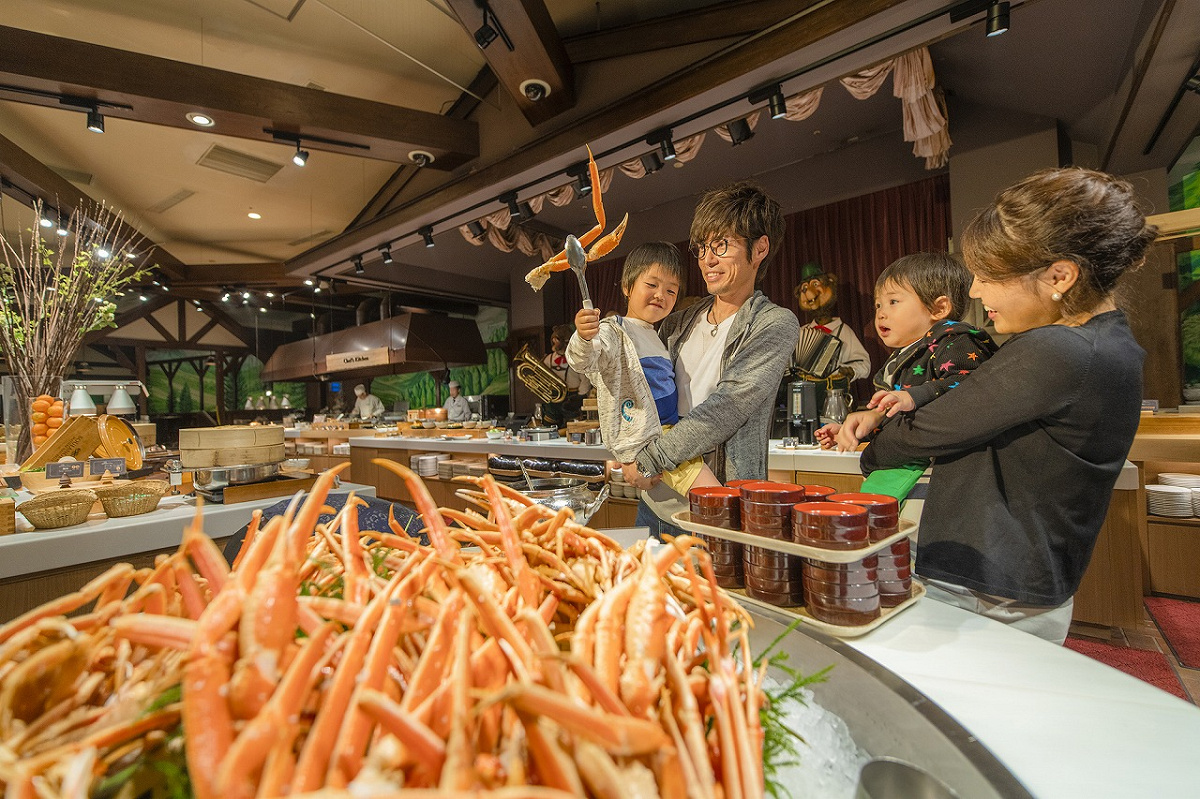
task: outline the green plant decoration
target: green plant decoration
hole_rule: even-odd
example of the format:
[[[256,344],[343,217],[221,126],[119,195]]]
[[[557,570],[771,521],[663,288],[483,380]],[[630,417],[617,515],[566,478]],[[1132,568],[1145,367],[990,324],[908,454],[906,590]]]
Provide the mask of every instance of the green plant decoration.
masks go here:
[[[122,289],[146,278],[154,267],[138,265],[146,263],[145,239],[123,221],[123,215],[105,203],[88,201],[74,211],[64,227],[65,237],[37,224],[11,239],[0,232],[0,347],[13,377],[21,407],[28,410],[32,398],[42,394],[55,395],[86,333],[115,325],[115,297]],[[30,452],[29,425],[23,425],[18,451],[23,461]],[[38,221],[48,217],[40,201],[33,209]],[[45,230],[52,238],[42,237]]]

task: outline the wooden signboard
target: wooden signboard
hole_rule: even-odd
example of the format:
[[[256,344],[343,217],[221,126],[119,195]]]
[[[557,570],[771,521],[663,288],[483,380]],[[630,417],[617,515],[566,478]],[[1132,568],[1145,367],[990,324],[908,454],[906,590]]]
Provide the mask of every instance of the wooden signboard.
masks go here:
[[[335,372],[374,366],[386,366],[389,362],[389,347],[381,347],[361,351],[327,354],[326,359],[326,367],[328,371]]]
[[[69,418],[56,433],[40,446],[22,466],[22,471],[43,468],[49,463],[68,457],[78,460],[84,460],[95,452],[101,444],[96,417],[78,416]]]

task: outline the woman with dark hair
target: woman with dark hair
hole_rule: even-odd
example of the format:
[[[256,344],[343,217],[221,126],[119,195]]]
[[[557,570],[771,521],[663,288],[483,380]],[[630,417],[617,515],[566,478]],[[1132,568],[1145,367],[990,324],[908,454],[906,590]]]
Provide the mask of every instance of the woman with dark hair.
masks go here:
[[[1144,351],[1137,344],[1116,299],[1119,278],[1140,265],[1154,237],[1128,183],[1106,174],[1078,168],[1041,170],[1001,193],[992,206],[976,217],[962,234],[962,253],[974,277],[970,295],[981,300],[998,332],[1013,336],[961,386],[928,404],[885,425],[862,456],[863,473],[932,457],[933,471],[921,522],[915,566],[931,597],[966,608],[1061,644],[1071,620],[1072,598],[1082,578],[1139,422]]]

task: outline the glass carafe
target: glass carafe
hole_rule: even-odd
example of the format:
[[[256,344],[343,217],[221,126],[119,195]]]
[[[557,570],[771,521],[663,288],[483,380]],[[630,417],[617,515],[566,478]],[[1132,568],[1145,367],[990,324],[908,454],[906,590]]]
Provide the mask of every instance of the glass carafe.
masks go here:
[[[843,389],[837,388],[830,388],[827,393],[822,413],[823,418],[828,422],[837,423],[843,422],[848,414],[849,407],[848,400]]]

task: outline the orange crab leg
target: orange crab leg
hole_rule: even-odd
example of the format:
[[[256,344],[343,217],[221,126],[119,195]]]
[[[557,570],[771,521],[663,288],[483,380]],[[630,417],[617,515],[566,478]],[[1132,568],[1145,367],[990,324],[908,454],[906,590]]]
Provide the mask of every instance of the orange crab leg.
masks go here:
[[[336,628],[334,624],[326,623],[306,642],[292,662],[264,711],[247,723],[231,747],[217,774],[216,787],[222,797],[250,797],[254,795],[254,777],[269,755],[279,731],[286,729],[290,719],[298,716],[306,692],[319,677],[319,666],[323,666],[333,651],[326,648]]]
[[[404,480],[424,521],[431,540],[440,557],[455,565],[462,565],[462,560],[459,548],[452,539],[449,529],[427,488],[415,472],[391,460],[376,458],[372,462],[392,472]]]
[[[386,730],[400,740],[409,751],[411,755],[433,774],[440,773],[446,754],[445,742],[424,724],[419,721],[383,693],[373,689],[365,689],[358,698],[359,707],[367,713]]]
[[[440,565],[432,558],[426,559],[401,582],[389,600],[380,626],[374,633],[364,666],[357,678],[356,694],[368,689],[380,690],[383,686],[391,660],[390,655],[397,643],[406,617],[411,611],[411,600],[424,586],[433,570]],[[336,778],[340,776],[339,782],[345,784],[358,773],[372,729],[371,718],[359,708],[355,696],[343,721],[327,776]]]
[[[263,514],[261,509],[257,509],[252,512],[251,520],[248,526],[246,534],[236,556],[231,566],[231,570],[236,571],[244,555],[252,545],[258,533]]]
[[[420,660],[400,703],[401,709],[408,711],[419,700],[430,694],[442,678],[446,661],[451,651],[455,620],[462,611],[465,600],[462,589],[453,589],[442,606],[433,629],[421,654]]]
[[[514,684],[502,692],[500,699],[515,707],[518,711],[548,717],[574,734],[599,745],[611,754],[630,756],[649,754],[670,746],[670,738],[658,723],[643,719],[606,713],[597,709],[580,705],[573,698],[554,692],[537,684]]]
[[[501,532],[503,548],[521,596],[527,607],[533,608],[538,605],[537,582],[530,570],[528,562],[523,554],[520,539],[510,514],[502,499],[500,489],[494,479],[489,475],[484,477],[482,484],[495,512],[496,520]]]
[[[81,607],[103,593],[107,587],[113,583],[125,580],[133,574],[133,567],[129,564],[123,563],[115,566],[86,584],[77,592],[65,595],[56,600],[33,609],[0,627],[0,643],[7,641],[12,636],[46,618],[65,614]]]
[[[606,236],[598,241],[588,252],[586,258],[588,262],[594,261],[606,255],[618,246],[624,233],[628,220],[628,214],[626,214],[616,229]]]

